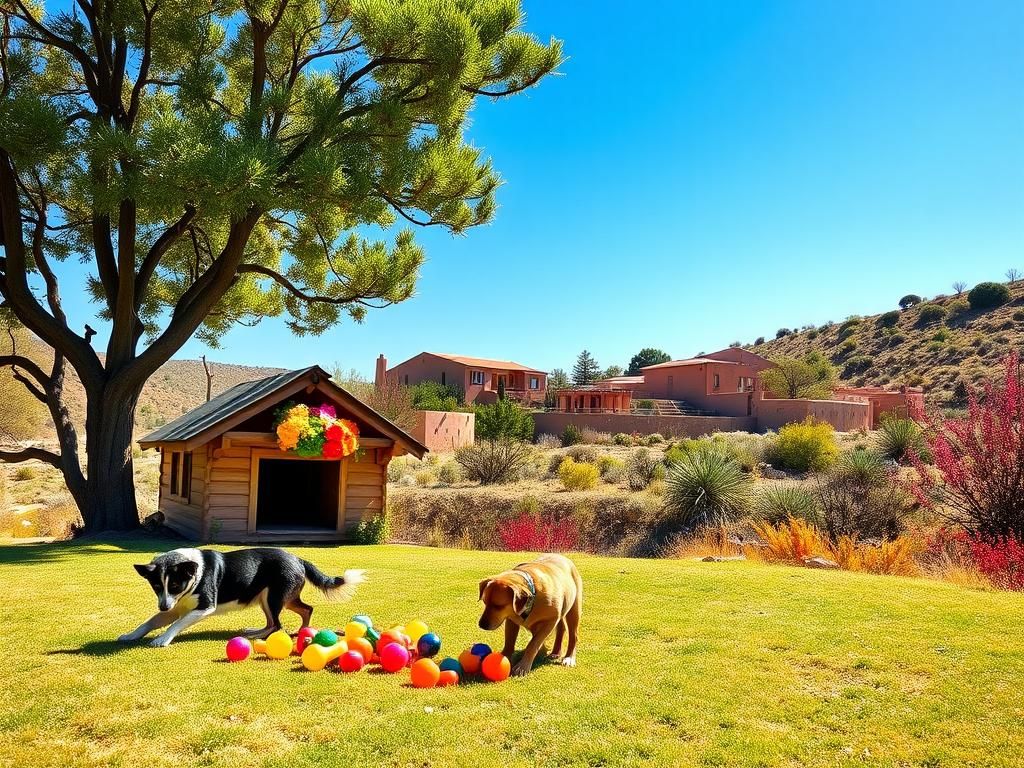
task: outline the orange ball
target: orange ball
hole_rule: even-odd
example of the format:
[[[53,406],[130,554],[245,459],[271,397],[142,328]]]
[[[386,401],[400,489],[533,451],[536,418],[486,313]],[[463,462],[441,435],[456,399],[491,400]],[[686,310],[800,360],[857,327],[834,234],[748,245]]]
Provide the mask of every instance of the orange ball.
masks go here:
[[[484,677],[493,682],[500,682],[505,680],[510,676],[511,666],[509,660],[499,652],[495,652],[485,657],[481,665]]]
[[[348,642],[348,646],[349,650],[355,651],[361,654],[365,662],[369,663],[374,655],[373,648],[370,642],[364,638],[356,638]]]
[[[444,687],[458,685],[459,681],[458,673],[450,669],[448,670],[440,671],[439,677],[436,685],[439,687]]]
[[[474,675],[480,673],[481,663],[481,658],[468,649],[459,656],[459,662],[463,669],[465,675]]]
[[[377,649],[378,651],[390,643],[397,643],[408,649],[409,645],[408,638],[402,632],[391,629],[381,634],[377,642]]]
[[[441,673],[437,665],[433,660],[424,658],[417,661],[411,666],[411,681],[414,687],[421,688],[432,688],[437,684]]]

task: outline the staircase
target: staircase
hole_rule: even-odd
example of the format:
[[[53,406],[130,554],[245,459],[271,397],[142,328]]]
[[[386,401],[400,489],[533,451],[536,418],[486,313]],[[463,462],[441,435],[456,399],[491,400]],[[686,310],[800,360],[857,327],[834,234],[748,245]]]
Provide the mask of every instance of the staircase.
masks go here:
[[[684,400],[652,399],[653,407],[653,415],[664,416],[711,416],[716,415],[711,412],[700,408]]]

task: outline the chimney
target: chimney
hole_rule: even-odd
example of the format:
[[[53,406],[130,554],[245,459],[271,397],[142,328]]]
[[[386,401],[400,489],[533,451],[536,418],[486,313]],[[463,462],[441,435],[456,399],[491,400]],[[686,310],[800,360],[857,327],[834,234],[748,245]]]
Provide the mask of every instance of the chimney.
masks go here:
[[[381,388],[384,386],[385,382],[387,367],[387,361],[384,355],[380,354],[376,361],[375,377],[374,381],[376,388]]]

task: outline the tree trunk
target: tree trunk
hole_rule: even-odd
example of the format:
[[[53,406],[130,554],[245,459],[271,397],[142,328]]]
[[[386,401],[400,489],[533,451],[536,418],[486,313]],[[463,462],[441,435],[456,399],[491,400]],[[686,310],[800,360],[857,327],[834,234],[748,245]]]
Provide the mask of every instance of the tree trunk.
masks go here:
[[[84,532],[90,533],[104,531],[128,531],[139,527],[140,523],[134,488],[134,473],[132,446],[135,408],[141,391],[141,386],[126,391],[124,387],[114,387],[107,385],[97,392],[87,391],[87,414],[86,429],[87,477],[84,504],[80,505],[84,523]]]

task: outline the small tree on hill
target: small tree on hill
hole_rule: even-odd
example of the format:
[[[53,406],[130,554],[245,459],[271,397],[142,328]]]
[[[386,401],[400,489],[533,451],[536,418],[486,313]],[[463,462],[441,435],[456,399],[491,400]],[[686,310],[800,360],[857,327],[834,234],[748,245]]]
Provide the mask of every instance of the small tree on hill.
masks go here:
[[[672,359],[669,354],[660,349],[654,348],[643,348],[631,358],[630,362],[626,369],[626,375],[634,376],[639,375],[644,367],[668,362]]]
[[[951,285],[956,295],[959,296],[963,293],[967,286],[967,284],[963,281],[956,281]]]
[[[580,386],[589,384],[596,380],[600,377],[601,373],[600,367],[592,355],[587,350],[583,350],[578,357],[574,366],[572,374],[572,378],[573,384]]]
[[[922,300],[920,296],[913,294],[907,294],[899,300],[898,305],[901,309],[907,309],[920,303]]]
[[[623,375],[623,368],[616,365],[612,365],[607,367],[603,373],[601,378],[612,378],[617,377]]]
[[[1011,268],[1006,271],[1005,275],[1008,281],[1012,286],[1020,278],[1021,274],[1019,270],[1015,268]]]
[[[801,359],[793,358],[779,358],[774,360],[775,366],[762,372],[761,377],[764,388],[778,397],[793,399],[826,399],[831,396],[837,377],[835,368],[819,354],[812,353]]]

